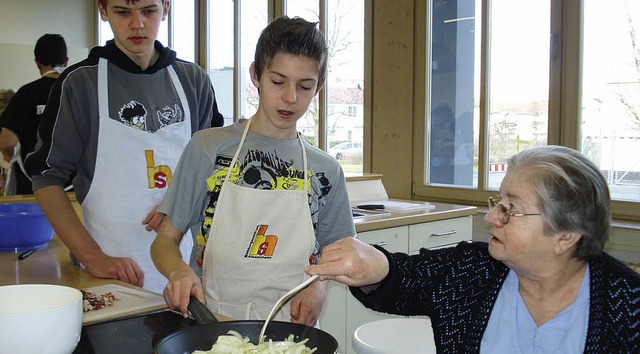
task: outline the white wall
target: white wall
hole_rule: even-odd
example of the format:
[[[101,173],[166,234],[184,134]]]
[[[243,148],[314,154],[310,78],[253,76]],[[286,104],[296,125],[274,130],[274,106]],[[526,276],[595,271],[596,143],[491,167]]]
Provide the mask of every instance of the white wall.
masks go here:
[[[15,90],[25,84],[38,78],[39,74],[34,62],[33,48],[38,38],[45,33],[60,33],[65,39],[67,44],[70,64],[84,59],[87,55],[89,49],[95,45],[95,20],[97,16],[97,9],[94,0],[0,0],[0,88],[11,88]]]

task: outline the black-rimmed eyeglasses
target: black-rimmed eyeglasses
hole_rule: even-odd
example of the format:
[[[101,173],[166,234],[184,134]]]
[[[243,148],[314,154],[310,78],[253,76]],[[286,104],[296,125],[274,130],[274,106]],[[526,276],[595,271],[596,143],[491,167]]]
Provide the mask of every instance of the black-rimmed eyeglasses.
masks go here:
[[[518,217],[540,215],[540,213],[512,213],[511,208],[507,209],[504,205],[499,203],[500,199],[498,198],[494,199],[493,197],[488,197],[488,204],[490,211],[497,207],[498,214],[501,222],[504,225],[508,224],[511,216]]]

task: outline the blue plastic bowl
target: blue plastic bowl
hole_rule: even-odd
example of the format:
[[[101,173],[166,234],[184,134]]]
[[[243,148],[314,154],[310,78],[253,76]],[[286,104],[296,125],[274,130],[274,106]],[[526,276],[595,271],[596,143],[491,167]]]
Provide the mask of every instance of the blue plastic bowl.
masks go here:
[[[0,203],[0,251],[12,251],[12,252],[37,249],[46,246],[53,236],[53,230],[46,218],[43,212],[37,203]]]

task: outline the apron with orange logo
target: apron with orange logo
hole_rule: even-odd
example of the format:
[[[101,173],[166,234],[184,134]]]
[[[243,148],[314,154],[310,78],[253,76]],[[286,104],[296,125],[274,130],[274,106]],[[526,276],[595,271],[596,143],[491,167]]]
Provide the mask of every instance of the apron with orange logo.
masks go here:
[[[308,277],[303,270],[314,250],[315,238],[308,201],[308,175],[306,153],[301,139],[304,167],[304,190],[261,190],[239,186],[231,182],[227,183],[234,168],[251,123],[250,119],[246,124],[239,146],[231,163],[220,192],[204,254],[203,283],[207,306],[213,311],[235,319],[265,319],[280,296],[303,281]],[[290,321],[290,305],[286,304],[276,315],[277,320]]]
[[[83,223],[105,254],[115,257],[131,257],[144,272],[144,288],[153,291],[161,293],[168,280],[155,268],[150,256],[150,246],[157,233],[146,231],[142,221],[150,211],[160,203],[172,176],[182,151],[191,137],[191,128],[189,107],[183,89],[172,67],[168,67],[169,73],[184,110],[184,121],[171,124],[152,133],[129,127],[109,117],[107,72],[108,64],[106,59],[100,58],[98,74],[99,128],[98,145],[94,175],[89,192],[82,204]],[[193,240],[189,231],[181,243],[180,248],[184,261],[189,263]]]

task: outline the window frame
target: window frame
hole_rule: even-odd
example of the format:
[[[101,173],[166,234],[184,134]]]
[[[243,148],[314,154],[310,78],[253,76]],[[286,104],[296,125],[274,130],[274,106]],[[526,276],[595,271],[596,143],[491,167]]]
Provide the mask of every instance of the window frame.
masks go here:
[[[414,81],[414,149],[412,193],[414,198],[441,202],[476,205],[484,207],[488,197],[496,193],[495,189],[486,188],[487,180],[489,105],[487,72],[490,65],[490,54],[488,50],[491,40],[489,31],[491,0],[477,0],[482,2],[480,18],[481,23],[480,78],[478,180],[478,187],[438,186],[425,184],[426,178],[426,165],[428,134],[427,116],[431,109],[427,89],[430,84],[429,70],[430,56],[430,40],[431,16],[430,1],[419,1],[415,3],[416,38],[415,43],[415,77],[420,79]],[[550,48],[551,52],[550,64],[548,144],[561,145],[576,149],[580,149],[581,92],[576,87],[581,87],[582,54],[583,0],[551,0]],[[616,200],[612,200],[611,209],[614,219],[640,221],[640,203]]]

